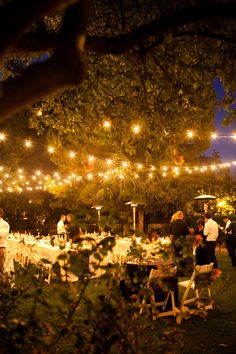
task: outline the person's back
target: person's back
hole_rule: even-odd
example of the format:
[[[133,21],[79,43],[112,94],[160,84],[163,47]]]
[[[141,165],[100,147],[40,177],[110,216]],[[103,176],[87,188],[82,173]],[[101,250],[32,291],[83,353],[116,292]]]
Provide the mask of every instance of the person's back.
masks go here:
[[[173,237],[173,241],[182,236],[184,236],[189,235],[189,231],[187,226],[184,220],[183,221],[184,216],[182,212],[181,211],[177,211],[179,212],[175,213],[176,217],[175,220],[170,223],[170,232]]]

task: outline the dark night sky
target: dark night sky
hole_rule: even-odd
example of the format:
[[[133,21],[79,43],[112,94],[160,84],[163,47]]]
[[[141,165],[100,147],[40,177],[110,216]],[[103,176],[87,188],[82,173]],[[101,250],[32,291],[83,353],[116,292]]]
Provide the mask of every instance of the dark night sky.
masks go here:
[[[213,139],[210,149],[206,151],[206,155],[210,155],[215,151],[219,153],[220,157],[222,160],[222,162],[233,161],[231,160],[236,160],[236,140],[228,138],[218,138],[214,140]],[[231,135],[236,128],[236,121],[232,126],[228,127],[223,127],[222,128],[221,123],[223,119],[227,113],[222,109],[223,110],[216,110],[215,113],[215,128],[216,132],[220,135]],[[219,81],[216,80],[213,85],[217,95],[217,99],[220,99],[224,94],[224,90],[222,86]]]

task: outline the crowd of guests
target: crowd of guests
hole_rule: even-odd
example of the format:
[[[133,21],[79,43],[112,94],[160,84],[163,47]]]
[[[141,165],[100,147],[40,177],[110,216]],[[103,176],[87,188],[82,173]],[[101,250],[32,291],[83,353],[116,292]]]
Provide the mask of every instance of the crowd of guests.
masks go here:
[[[211,212],[206,212],[204,218],[198,219],[194,228],[185,218],[182,211],[178,211],[172,216],[169,228],[169,232],[171,237],[174,255],[179,264],[180,268],[186,268],[186,263],[187,255],[184,255],[188,247],[185,245],[190,245],[190,254],[194,249],[196,265],[201,265],[213,263],[213,268],[217,269],[218,267],[216,255],[216,249],[217,243],[225,243],[233,267],[236,267],[236,221],[231,222],[227,216],[223,216],[224,227],[221,227],[212,217]],[[149,234],[149,238],[150,242],[156,241],[161,236],[158,230],[152,229]],[[219,235],[223,234],[223,240]]]

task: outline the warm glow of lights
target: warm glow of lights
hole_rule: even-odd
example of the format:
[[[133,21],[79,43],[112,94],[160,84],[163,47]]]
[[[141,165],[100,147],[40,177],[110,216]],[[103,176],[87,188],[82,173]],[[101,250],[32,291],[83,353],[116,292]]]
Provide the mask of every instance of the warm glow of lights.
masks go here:
[[[167,175],[166,171],[165,173],[164,171],[162,174],[163,177],[166,177]]]
[[[37,170],[35,174],[38,176],[42,175],[41,174],[41,171],[39,170]]]
[[[95,158],[93,155],[89,155],[88,160],[90,162],[94,162]]]
[[[149,178],[153,178],[153,174],[151,173],[149,173],[148,176]]]
[[[124,168],[128,166],[128,162],[124,161],[122,164],[122,165]]]
[[[4,133],[0,133],[0,141],[2,141],[6,140],[6,135]]]
[[[155,166],[151,166],[151,170],[154,171],[155,170]]]
[[[89,173],[87,176],[88,181],[89,180],[92,180],[93,178],[93,174]]]
[[[143,167],[143,165],[139,163],[137,166],[138,169],[142,169]]]
[[[138,176],[140,175],[136,174],[134,176],[136,179],[140,177]]]
[[[211,169],[214,170],[216,170],[216,166],[215,165],[211,165]]]
[[[119,179],[123,180],[124,179],[124,175],[120,174],[119,175]]]
[[[76,155],[75,152],[71,151],[69,153],[69,157],[71,158],[75,158]]]
[[[132,130],[134,134],[139,134],[141,130],[141,126],[139,125],[134,125],[133,127],[132,125]]]
[[[4,167],[3,169],[3,166],[0,166],[0,171],[3,171]]]
[[[110,128],[111,126],[111,122],[109,120],[105,120],[104,122],[103,120],[103,127],[106,128]]]
[[[107,159],[106,162],[107,165],[111,165],[112,164],[112,160],[111,159]]]
[[[42,117],[42,110],[40,108],[36,113],[36,115],[40,117],[41,115]]]
[[[216,133],[212,133],[211,136],[212,139],[216,139],[217,138],[217,134]]]
[[[217,204],[217,206],[221,208],[225,206],[225,202],[223,201],[219,201]]]
[[[193,131],[188,130],[186,133],[188,138],[192,138],[194,136]]]
[[[28,148],[32,147],[32,142],[30,140],[26,140],[24,144],[26,148]]]
[[[236,139],[236,133],[234,133],[232,137],[235,141]]]
[[[50,153],[54,153],[55,152],[55,148],[51,146],[48,147],[48,152]]]
[[[6,175],[5,173],[5,178],[8,178],[9,176],[8,172]]]

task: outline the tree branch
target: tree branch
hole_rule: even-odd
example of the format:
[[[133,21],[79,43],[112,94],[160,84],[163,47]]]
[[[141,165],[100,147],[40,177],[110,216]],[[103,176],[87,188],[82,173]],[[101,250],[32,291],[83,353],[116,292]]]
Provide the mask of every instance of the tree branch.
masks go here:
[[[84,48],[83,43],[87,24],[88,4],[88,0],[81,0],[80,2],[67,9],[64,16],[60,42],[53,55],[45,62],[32,65],[28,67],[20,77],[10,79],[2,83],[2,94],[0,97],[0,110],[1,122],[8,118],[12,114],[26,106],[46,96],[53,94],[60,89],[64,88],[71,85],[79,85],[84,76],[85,68],[83,57]]]
[[[131,48],[153,35],[159,35],[164,39],[164,33],[182,26],[188,24],[204,20],[209,20],[217,18],[222,19],[234,19],[236,16],[236,2],[201,5],[180,10],[144,25],[126,34],[114,38],[106,37],[88,37],[85,44],[85,34],[87,23],[89,1],[83,0],[45,0],[37,1],[37,7],[35,1],[29,0],[21,0],[21,5],[27,3],[29,7],[25,14],[23,11],[24,6],[19,6],[19,11],[17,14],[10,12],[6,18],[9,22],[6,27],[7,32],[0,20],[0,27],[4,28],[4,36],[0,37],[0,52],[2,56],[6,50],[13,46],[28,26],[32,23],[32,19],[40,15],[49,10],[49,5],[54,8],[60,5],[66,6],[72,2],[76,4],[66,9],[64,17],[61,32],[57,35],[48,36],[44,44],[48,48],[52,46],[56,49],[51,58],[46,62],[33,65],[27,69],[20,78],[11,79],[2,83],[2,90],[0,98],[0,113],[1,119],[8,116],[29,104],[33,103],[41,98],[54,93],[58,90],[67,86],[80,84],[84,74],[84,66],[83,55],[84,49],[95,52],[99,54],[112,54],[117,55],[122,54]],[[20,13],[25,20],[20,21],[18,26],[16,18]],[[17,0],[9,4],[16,8]],[[3,18],[3,12],[0,12],[0,19]],[[19,48],[20,40],[15,48]],[[28,47],[30,36],[28,33]],[[39,4],[43,4],[41,8]]]
[[[6,52],[9,48],[13,47],[16,42],[35,20],[43,16],[49,12],[53,10],[62,9],[66,8],[79,0],[42,0],[38,1],[26,0],[16,0],[11,2],[7,5],[0,7],[0,61],[2,60]]]
[[[204,20],[209,20],[217,18],[224,19],[232,19],[236,18],[236,3],[226,3],[224,4],[211,4],[198,6],[180,10],[172,14],[153,21],[146,25],[137,28],[129,33],[115,37],[108,37],[88,36],[86,43],[86,51],[96,52],[98,54],[121,54],[153,35],[161,35],[161,38],[158,40],[158,44],[164,40],[164,32],[168,30],[174,29],[183,25]],[[46,33],[45,34],[39,33],[32,34],[28,33],[19,40],[12,49],[12,53],[21,53],[27,51],[42,51],[53,50],[56,46],[59,40],[58,35]],[[194,35],[194,34],[207,37],[207,32],[189,31],[185,31],[178,34],[173,34],[174,38],[182,35]],[[209,34],[209,37],[226,41],[230,43],[234,43],[236,41],[226,36],[220,35]]]
[[[114,38],[106,37],[87,37],[86,50],[89,51],[93,51],[100,54],[116,54],[114,55],[122,54],[128,50],[151,36],[159,34],[163,36],[163,32],[180,27],[183,25],[193,23],[204,20],[209,20],[217,18],[222,19],[236,19],[236,2],[231,3],[217,4],[209,4],[186,8],[175,12],[174,13],[153,21],[134,30],[129,33]]]

